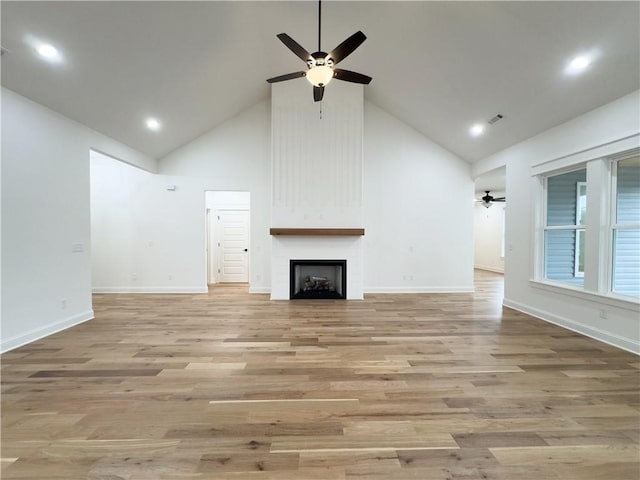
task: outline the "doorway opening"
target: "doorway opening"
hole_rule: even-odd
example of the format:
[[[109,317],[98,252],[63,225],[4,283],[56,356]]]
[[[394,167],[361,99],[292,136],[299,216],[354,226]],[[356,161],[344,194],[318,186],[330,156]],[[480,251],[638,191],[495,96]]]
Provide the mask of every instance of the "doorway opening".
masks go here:
[[[249,283],[250,247],[250,192],[240,191],[206,191],[205,195],[207,226],[207,256],[207,282],[209,286],[224,283]]]
[[[476,272],[476,290],[478,287],[477,282],[478,278],[484,278],[487,276],[478,275],[478,271],[504,274],[508,247],[506,240],[506,209],[508,205],[508,196],[506,192],[506,165],[479,176],[475,180],[474,234],[474,268]],[[499,288],[503,289],[503,282],[499,282]]]

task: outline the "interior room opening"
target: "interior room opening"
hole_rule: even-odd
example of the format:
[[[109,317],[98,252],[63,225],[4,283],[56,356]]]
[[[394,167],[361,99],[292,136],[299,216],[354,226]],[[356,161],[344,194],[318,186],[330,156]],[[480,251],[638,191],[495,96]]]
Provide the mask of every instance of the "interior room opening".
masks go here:
[[[475,178],[474,211],[474,269],[500,274],[504,274],[505,268],[506,253],[508,246],[506,239],[506,211],[508,204],[508,198],[506,194],[506,167],[503,166]]]

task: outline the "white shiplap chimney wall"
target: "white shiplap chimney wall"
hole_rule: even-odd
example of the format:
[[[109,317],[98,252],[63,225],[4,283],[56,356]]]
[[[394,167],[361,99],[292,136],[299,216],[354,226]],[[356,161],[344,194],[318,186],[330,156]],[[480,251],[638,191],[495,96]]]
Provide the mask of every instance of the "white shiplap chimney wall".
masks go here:
[[[363,86],[334,80],[326,87],[323,102],[313,102],[312,85],[302,78],[272,85],[272,227],[287,228],[361,228],[363,224],[362,190],[363,172]],[[347,299],[362,299],[362,237],[301,237],[273,236],[272,241],[272,299],[289,299],[289,259],[347,259]]]
[[[326,88],[322,103],[313,101],[311,84],[302,78],[274,84],[272,90],[272,227],[345,228],[362,226],[362,194],[363,86],[333,80]]]

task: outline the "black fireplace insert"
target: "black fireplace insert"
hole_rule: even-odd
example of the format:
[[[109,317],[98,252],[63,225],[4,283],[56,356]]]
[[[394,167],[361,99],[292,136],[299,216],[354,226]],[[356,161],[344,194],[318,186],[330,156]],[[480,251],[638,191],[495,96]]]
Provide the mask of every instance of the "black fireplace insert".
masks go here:
[[[346,260],[290,260],[290,299],[346,299]]]

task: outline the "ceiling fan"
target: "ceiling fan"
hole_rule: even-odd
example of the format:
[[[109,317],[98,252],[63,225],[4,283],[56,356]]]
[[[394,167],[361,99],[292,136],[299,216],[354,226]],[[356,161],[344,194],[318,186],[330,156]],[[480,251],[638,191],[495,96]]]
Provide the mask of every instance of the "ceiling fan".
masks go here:
[[[356,32],[340,44],[329,53],[322,51],[321,46],[321,1],[318,1],[318,51],[310,53],[284,32],[276,36],[297,56],[307,64],[307,70],[282,75],[267,79],[267,82],[272,83],[304,77],[313,85],[313,99],[317,102],[322,100],[325,86],[329,83],[332,78],[354,83],[369,84],[373,78],[366,75],[347,70],[335,68],[336,65],[349,55],[366,40],[366,36],[360,31]]]
[[[494,197],[490,195],[490,191],[485,191],[485,195],[479,200],[475,200],[478,202],[481,202],[484,207],[488,208],[492,206],[494,202],[504,202],[506,201],[506,197]]]

